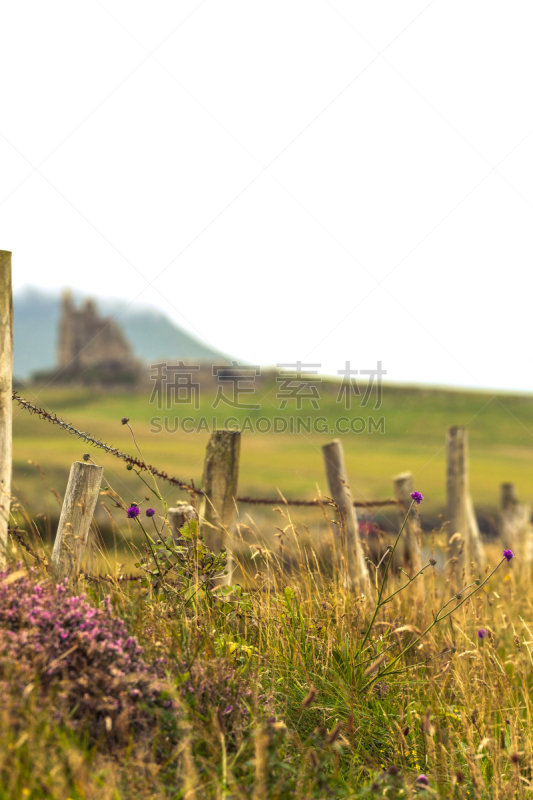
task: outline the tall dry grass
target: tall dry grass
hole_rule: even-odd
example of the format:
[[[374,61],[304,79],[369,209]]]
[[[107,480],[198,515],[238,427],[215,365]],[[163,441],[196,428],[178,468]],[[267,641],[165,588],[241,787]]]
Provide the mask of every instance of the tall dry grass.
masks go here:
[[[371,634],[362,648],[372,611],[370,604],[356,597],[342,581],[342,553],[331,525],[323,542],[315,543],[303,527],[293,524],[288,508],[280,508],[277,536],[257,529],[252,520],[240,521],[240,585],[225,595],[193,575],[186,590],[166,591],[156,579],[128,583],[120,580],[121,563],[151,556],[139,539],[124,541],[118,525],[116,546],[109,551],[97,536],[94,571],[108,575],[106,583],[81,576],[73,592],[86,592],[97,607],[110,595],[114,613],[121,616],[144,649],[145,660],[165,659],[171,710],[155,714],[149,732],[131,730],[125,743],[111,747],[105,736],[95,739],[56,714],[53,693],[40,694],[38,673],[22,700],[5,685],[0,736],[0,798],[212,798],[305,798],[410,797],[416,794],[444,798],[529,798],[533,759],[531,729],[533,617],[528,570],[518,552],[464,602],[465,595],[448,605],[446,611],[459,607],[402,656],[388,675],[391,663],[429,626],[455,593],[448,576],[446,535],[438,531],[424,542],[425,555],[437,562],[378,612]],[[21,536],[12,540],[11,562],[37,569],[43,583],[51,579],[47,567],[48,549],[23,506],[14,509]],[[501,545],[487,545],[489,564],[478,574],[481,582],[501,560]],[[405,575],[391,568],[385,593],[390,594],[408,581]],[[19,542],[21,537],[42,560],[38,563]],[[427,775],[428,785],[416,781],[420,775]]]

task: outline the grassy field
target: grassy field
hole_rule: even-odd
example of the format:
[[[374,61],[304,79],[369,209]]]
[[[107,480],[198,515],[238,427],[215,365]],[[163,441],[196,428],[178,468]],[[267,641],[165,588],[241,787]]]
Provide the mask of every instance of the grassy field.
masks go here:
[[[297,547],[298,559],[291,569],[260,559],[255,581],[222,595],[205,577],[215,574],[203,551],[190,550],[187,557],[167,543],[166,578],[160,583],[153,559],[146,559],[154,581],[93,583],[82,578],[73,588],[74,596],[57,589],[41,563],[29,571],[19,561],[32,562],[26,551],[13,548],[11,571],[0,575],[0,682],[3,698],[0,714],[0,800],[55,798],[59,800],[247,800],[323,800],[327,798],[449,799],[524,800],[531,796],[533,763],[532,646],[533,615],[528,569],[519,556],[507,563],[496,544],[487,548],[488,565],[479,571],[480,586],[473,584],[456,600],[446,573],[428,564],[422,577],[381,606],[372,620],[372,606],[345,590],[329,559],[316,561],[310,548]],[[405,577],[391,572],[382,599],[406,583]],[[441,544],[434,541],[430,553],[437,558]],[[383,566],[378,574],[378,586],[384,578]]]
[[[320,410],[279,410],[274,383],[262,386],[262,410],[248,412],[220,406],[215,412],[212,407],[214,396],[204,396],[198,412],[182,406],[171,412],[162,412],[148,402],[150,393],[107,393],[75,388],[21,390],[21,394],[63,417],[77,427],[130,453],[135,449],[128,430],[119,422],[123,416],[129,417],[145,459],[172,475],[200,485],[208,433],[150,432],[152,418],[167,415],[173,427],[175,415],[219,420],[234,416],[241,424],[246,416],[257,419],[295,415],[321,417],[328,433],[244,433],[242,442],[239,493],[249,495],[273,495],[279,489],[288,497],[315,498],[318,489],[327,494],[321,446],[335,436],[342,439],[354,498],[363,499],[391,496],[393,474],[407,470],[414,472],[416,485],[426,494],[425,516],[433,522],[445,507],[445,433],[449,424],[469,425],[471,490],[477,510],[492,515],[497,508],[500,482],[514,481],[522,501],[533,500],[533,400],[530,396],[385,386],[381,409],[373,410],[374,396],[365,408],[355,406],[347,412],[336,401],[336,387],[322,385]],[[123,464],[119,461],[15,407],[14,432],[14,486],[37,513],[53,512],[56,502],[48,486],[63,494],[71,462],[90,450],[92,458],[104,466],[107,481],[117,483],[116,490],[128,494],[138,490]],[[340,434],[334,430],[338,416],[383,419],[385,432],[365,432]],[[167,486],[169,504],[187,496]],[[45,474],[44,483],[38,469],[30,461],[37,462]]]
[[[344,583],[330,523],[312,508],[284,517],[273,511],[253,509],[253,525],[249,507],[238,511],[242,522],[249,522],[246,545],[260,544],[282,526],[292,556],[280,560],[280,549],[240,548],[241,568],[227,594],[214,579],[225,567],[189,530],[177,548],[170,539],[151,548],[139,524],[154,523],[143,515],[126,523],[124,510],[111,507],[113,536],[133,539],[140,550],[127,558],[103,547],[97,572],[107,572],[105,580],[82,577],[66,591],[57,587],[47,566],[50,549],[36,538],[20,513],[22,540],[37,552],[38,560],[13,539],[9,572],[0,575],[0,800],[133,800],[246,800],[303,800],[436,797],[442,800],[527,800],[533,787],[533,650],[533,610],[530,568],[515,542],[516,559],[504,560],[498,541],[487,543],[485,563],[475,567],[459,597],[451,574],[447,538],[442,532],[425,536],[424,573],[405,589],[407,577],[393,567],[385,580],[384,564],[370,570],[387,601],[377,608]],[[501,481],[514,481],[524,502],[533,496],[530,468],[533,403],[530,397],[386,387],[382,409],[357,409],[352,415],[385,417],[385,433],[341,435],[355,497],[390,497],[391,475],[410,468],[427,500],[421,505],[422,518],[436,523],[444,503],[444,437],[448,424],[469,424],[472,490],[478,509],[495,515]],[[207,433],[150,433],[151,418],[158,415],[143,394],[103,394],[70,388],[23,394],[92,434],[133,454],[135,445],[120,418],[128,416],[145,458],[173,475],[200,484]],[[123,463],[23,411],[15,411],[15,490],[23,506],[52,538],[70,463],[87,451],[105,467],[105,479],[127,502],[143,500],[147,489]],[[242,443],[240,493],[272,496],[278,486],[289,497],[313,497],[326,488],[320,446],[331,438],[338,412],[333,389],[325,389],[320,408],[328,432],[304,434],[244,434]],[[141,557],[151,577],[126,583],[120,579],[117,562],[130,566]],[[188,497],[160,482],[163,498],[151,501],[160,523],[164,505]],[[211,397],[195,415],[212,417]],[[392,544],[399,520],[389,517]],[[267,405],[262,416],[280,415],[277,409]]]

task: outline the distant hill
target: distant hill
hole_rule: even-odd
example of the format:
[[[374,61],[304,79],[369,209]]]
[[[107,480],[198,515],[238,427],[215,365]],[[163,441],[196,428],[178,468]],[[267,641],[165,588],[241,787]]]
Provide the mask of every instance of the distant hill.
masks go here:
[[[28,288],[14,294],[14,376],[26,380],[33,372],[51,369],[57,364],[57,341],[60,307],[60,295],[49,293],[33,288]],[[138,308],[126,310],[117,317],[117,324],[122,328],[133,347],[136,357],[147,363],[159,360],[184,360],[190,362],[224,362],[227,358],[183,330],[164,314],[154,309]],[[121,302],[97,300],[98,307],[103,314],[114,315],[121,310]],[[82,296],[74,294],[78,303]]]

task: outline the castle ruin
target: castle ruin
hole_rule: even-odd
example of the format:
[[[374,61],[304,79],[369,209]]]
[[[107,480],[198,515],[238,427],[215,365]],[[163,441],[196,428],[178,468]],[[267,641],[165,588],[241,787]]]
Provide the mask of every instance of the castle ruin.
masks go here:
[[[70,291],[66,290],[62,293],[58,348],[58,365],[61,372],[65,377],[91,376],[95,377],[123,379],[128,376],[133,378],[138,372],[138,364],[134,357],[132,348],[119,326],[109,317],[102,317],[98,313],[95,301],[87,298],[80,307],[76,308]]]

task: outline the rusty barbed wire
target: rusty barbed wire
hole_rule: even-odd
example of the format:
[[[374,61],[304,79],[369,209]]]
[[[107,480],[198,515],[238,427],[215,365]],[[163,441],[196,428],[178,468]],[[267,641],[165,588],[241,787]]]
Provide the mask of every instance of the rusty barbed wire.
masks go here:
[[[17,528],[8,528],[9,534],[13,536],[17,540],[21,547],[25,549],[38,563],[45,563],[44,559],[39,556],[30,546],[23,538],[22,533],[26,533],[21,531]]]
[[[17,540],[18,544],[28,552],[28,554],[44,567],[47,572],[51,569],[47,559],[43,558],[37,554],[33,548],[24,540],[23,535],[28,532],[22,531],[17,528],[9,528],[8,532],[13,538]],[[138,581],[142,579],[143,575],[122,575],[114,576],[96,575],[91,573],[83,572],[80,575],[89,580],[112,583],[115,582],[125,582]]]
[[[93,573],[82,572],[81,574],[85,579],[100,582],[114,583],[115,582],[133,582],[141,580],[144,576],[142,575],[134,575],[132,574],[128,575],[108,576],[91,574]]]
[[[176,486],[192,495],[205,495],[204,490],[194,486],[194,482],[189,483],[168,475],[168,473],[144,462],[138,458],[124,453],[111,445],[101,441],[87,432],[81,431],[55,414],[37,406],[21,397],[14,389],[11,396],[20,406],[31,414],[60,427],[91,445],[119,458],[126,463],[148,472]],[[235,501],[242,503],[257,505],[286,505],[298,507],[316,507],[333,504],[330,498],[308,500],[292,499],[281,497],[271,498],[261,498],[246,496],[238,496]],[[368,508],[398,505],[399,501],[393,498],[381,500],[354,501],[353,505],[358,508]]]
[[[273,498],[256,498],[248,496],[235,498],[238,502],[251,504],[282,505],[313,507],[335,504],[330,497],[325,497],[321,500],[317,499],[309,500],[287,499],[283,497]],[[354,507],[374,507],[394,505],[398,505],[397,499],[384,499],[382,500],[353,501]]]
[[[39,407],[20,397],[17,392],[13,390],[12,397],[20,406],[32,414],[55,425],[59,425],[62,429],[93,446],[119,458],[126,463],[151,473],[189,493],[197,495],[203,494],[203,490],[196,487],[192,484],[170,476],[165,472],[145,463],[138,458],[124,453],[117,448],[99,440],[88,432],[80,431],[71,424],[60,418],[54,413],[50,413],[44,409]]]

